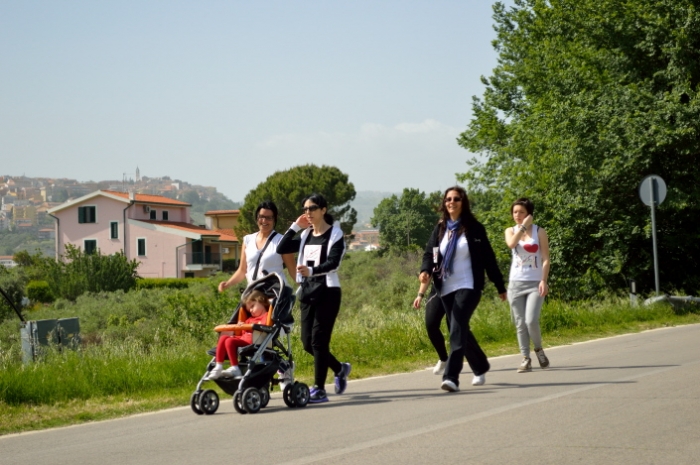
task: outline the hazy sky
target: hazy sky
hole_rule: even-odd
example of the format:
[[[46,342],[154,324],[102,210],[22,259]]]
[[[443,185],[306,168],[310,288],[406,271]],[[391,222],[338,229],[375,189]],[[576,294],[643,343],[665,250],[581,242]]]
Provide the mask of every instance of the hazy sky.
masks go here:
[[[455,138],[465,129],[471,115],[471,96],[483,94],[480,75],[489,75],[496,64],[491,0],[360,1],[62,1],[0,0],[0,174],[73,178],[79,181],[132,178],[137,165],[144,176],[180,178],[192,183],[213,186],[236,202],[273,172],[308,163],[334,165],[349,175],[357,190],[400,192],[406,186],[428,191],[441,190],[455,182],[455,173],[465,171],[470,154],[456,144]]]

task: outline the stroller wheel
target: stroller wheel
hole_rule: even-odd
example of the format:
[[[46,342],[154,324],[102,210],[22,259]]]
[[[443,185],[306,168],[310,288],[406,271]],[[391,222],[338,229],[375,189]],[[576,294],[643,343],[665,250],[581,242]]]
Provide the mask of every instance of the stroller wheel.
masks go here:
[[[190,401],[190,405],[193,412],[199,415],[203,415],[204,413],[199,407],[199,395],[202,391],[195,391],[192,395]]]
[[[303,383],[295,383],[292,389],[291,396],[294,400],[297,407],[304,407],[308,404],[310,397],[310,393],[309,389],[307,385]]]
[[[292,408],[296,407],[296,404],[293,399],[291,393],[294,385],[290,384],[289,384],[284,388],[283,395],[283,399],[285,403],[288,407]]]
[[[262,396],[259,390],[254,387],[250,387],[245,390],[242,395],[241,399],[241,403],[244,409],[250,413],[257,413],[260,409],[262,405]]]
[[[265,408],[268,404],[270,399],[270,393],[267,387],[262,387],[259,389],[261,396],[261,408]]]
[[[239,389],[234,393],[233,398],[233,402],[234,408],[238,413],[242,414],[246,414],[248,413],[243,407],[241,401],[242,393]]]
[[[214,414],[217,410],[219,406],[219,399],[218,394],[213,390],[209,389],[204,391],[200,394],[198,402],[200,410],[204,413],[208,415]]]

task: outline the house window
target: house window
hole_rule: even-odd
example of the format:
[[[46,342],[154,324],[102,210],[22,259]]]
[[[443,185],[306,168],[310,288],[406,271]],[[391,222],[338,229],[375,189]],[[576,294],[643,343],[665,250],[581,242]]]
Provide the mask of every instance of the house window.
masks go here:
[[[162,214],[162,220],[164,221],[168,221],[169,218],[168,211],[163,211]]]
[[[138,256],[145,256],[146,254],[146,239],[144,238],[138,238],[137,241],[137,250]]]
[[[118,233],[118,222],[110,222],[110,238],[113,239],[117,239],[119,238]]]
[[[96,223],[96,206],[86,206],[84,207],[78,207],[78,223]]]
[[[88,239],[84,240],[84,253],[90,255],[88,254],[92,254],[96,253],[97,249],[97,240],[91,239]]]
[[[157,211],[155,209],[151,209],[150,214],[150,219],[152,220],[156,220],[157,218]]]

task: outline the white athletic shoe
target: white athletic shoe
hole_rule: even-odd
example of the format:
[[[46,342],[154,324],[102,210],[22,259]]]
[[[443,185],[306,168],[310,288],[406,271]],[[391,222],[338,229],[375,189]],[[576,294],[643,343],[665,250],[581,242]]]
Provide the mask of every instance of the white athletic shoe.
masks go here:
[[[459,391],[459,387],[456,384],[456,383],[450,380],[444,380],[441,385],[441,389],[446,391],[449,392],[455,392]]]
[[[223,370],[222,366],[215,366],[208,374],[206,379],[209,380],[214,380],[218,379],[222,376]]]
[[[472,384],[473,386],[477,386],[484,385],[485,383],[485,376],[483,373],[482,375],[476,376],[473,377]]]
[[[242,377],[242,373],[239,366],[232,366],[222,372],[222,375],[229,378],[238,378]]]
[[[446,364],[446,361],[438,360],[432,371],[433,371],[433,374],[438,375],[443,375]]]

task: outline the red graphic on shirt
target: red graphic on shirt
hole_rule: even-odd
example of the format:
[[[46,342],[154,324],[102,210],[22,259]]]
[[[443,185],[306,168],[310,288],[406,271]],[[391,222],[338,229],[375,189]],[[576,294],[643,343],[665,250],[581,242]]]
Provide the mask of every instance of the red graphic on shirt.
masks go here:
[[[524,250],[530,253],[536,253],[538,250],[538,245],[536,244],[527,244],[523,245]]]

